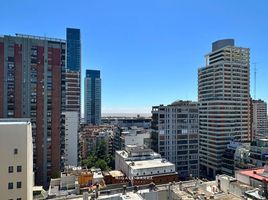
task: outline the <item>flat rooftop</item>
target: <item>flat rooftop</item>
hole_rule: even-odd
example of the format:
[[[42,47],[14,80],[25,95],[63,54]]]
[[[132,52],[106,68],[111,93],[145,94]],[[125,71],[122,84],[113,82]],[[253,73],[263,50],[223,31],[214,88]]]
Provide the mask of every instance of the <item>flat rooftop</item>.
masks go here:
[[[120,177],[125,176],[121,171],[117,170],[111,170],[113,171],[109,171],[109,174],[113,177]]]
[[[268,176],[267,171],[265,174],[264,172],[264,168],[259,168],[257,169],[253,169],[243,170],[239,171],[240,174],[251,177],[252,178],[256,179],[260,181],[262,181],[264,178],[268,183]]]
[[[174,164],[170,162],[165,160],[163,163],[163,159],[154,159],[152,160],[148,160],[136,161],[126,161],[127,164],[133,169],[147,169],[152,168],[169,167],[174,166]],[[135,164],[133,165],[131,165],[132,162]]]
[[[4,118],[0,119],[0,125],[7,125],[22,124],[29,124],[31,123],[29,118]]]

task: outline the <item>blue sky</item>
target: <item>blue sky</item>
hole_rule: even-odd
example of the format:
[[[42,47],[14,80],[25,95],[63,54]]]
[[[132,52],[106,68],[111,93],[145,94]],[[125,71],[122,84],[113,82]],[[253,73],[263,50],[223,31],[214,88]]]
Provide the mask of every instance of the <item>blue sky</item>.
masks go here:
[[[102,78],[102,98],[103,112],[116,113],[149,113],[152,105],[168,104],[178,99],[197,100],[197,69],[205,64],[204,55],[211,51],[211,43],[216,40],[226,38],[235,38],[237,46],[249,47],[251,51],[251,63],[257,63],[257,97],[268,101],[268,54],[268,25],[268,0],[227,0],[223,1],[203,0],[102,0],[53,1],[49,0],[44,1],[28,0],[1,0],[0,25],[1,23],[0,34],[11,34],[20,33],[61,38],[65,38],[65,31],[66,27],[80,28],[82,36],[82,60],[83,74],[86,69],[100,69]],[[253,90],[253,64],[251,70],[251,87]]]

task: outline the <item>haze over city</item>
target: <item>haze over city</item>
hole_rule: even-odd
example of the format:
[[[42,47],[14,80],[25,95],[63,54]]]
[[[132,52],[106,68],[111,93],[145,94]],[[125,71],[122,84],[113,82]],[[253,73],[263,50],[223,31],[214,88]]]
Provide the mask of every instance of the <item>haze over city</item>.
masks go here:
[[[65,27],[81,28],[82,52],[82,78],[86,69],[101,69],[102,81],[102,110],[103,114],[112,113],[150,113],[151,106],[162,103],[169,104],[178,99],[197,100],[197,69],[205,65],[204,55],[211,52],[211,43],[216,40],[226,38],[234,38],[237,46],[249,47],[251,51],[251,93],[253,96],[253,76],[254,62],[257,67],[257,97],[268,101],[268,95],[265,87],[268,83],[266,76],[268,72],[267,49],[268,43],[266,39],[268,34],[267,20],[268,22],[267,1],[233,1],[229,0],[220,2],[206,0],[202,1],[152,0],[145,1],[141,0],[130,1],[118,0],[109,1],[101,0],[81,1],[77,3],[73,1],[46,1],[39,5],[34,0],[16,1],[1,1],[0,21],[2,25],[1,33],[13,35],[19,33],[59,38],[65,38]],[[13,15],[9,15],[11,7]],[[83,92],[82,94],[82,106],[83,104]]]

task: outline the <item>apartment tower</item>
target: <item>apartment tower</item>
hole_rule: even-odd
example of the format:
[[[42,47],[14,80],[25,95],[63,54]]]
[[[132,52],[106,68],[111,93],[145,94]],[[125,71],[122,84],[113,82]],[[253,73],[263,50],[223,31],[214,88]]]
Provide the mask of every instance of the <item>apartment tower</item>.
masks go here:
[[[80,80],[81,74],[81,48],[80,29],[68,28],[67,27],[66,34],[67,57],[66,59],[67,61],[65,77],[66,87],[66,111],[64,112],[65,118],[65,163],[63,163],[67,166],[77,166],[78,158],[78,133],[80,121],[80,112],[81,90],[80,86],[81,78]]]
[[[200,170],[203,171],[205,176],[213,177],[217,174],[220,173],[222,156],[227,146],[230,141],[246,141],[250,139],[251,130],[250,129],[250,77],[250,51],[248,48],[236,47],[233,39],[218,40],[212,44],[212,52],[206,55],[206,66],[198,70],[198,99],[200,107],[199,108],[199,122]]]
[[[85,101],[84,99],[85,107],[85,122],[89,124],[98,125],[101,123],[101,84],[100,71],[98,70],[86,70],[86,75],[84,85],[85,94],[84,92]]]
[[[254,139],[258,139],[264,137],[264,135],[268,133],[268,129],[267,110],[267,103],[262,100],[258,99],[260,100],[252,100],[252,115],[253,119],[252,130],[253,137]]]
[[[44,37],[16,34],[16,36],[6,36],[0,37],[0,118],[30,118],[32,124],[33,146],[33,166],[36,176],[35,180],[37,185],[42,185],[46,187],[50,178],[58,175],[63,166],[64,150],[64,119],[62,112],[65,108],[65,84],[64,80],[65,66],[65,40]]]
[[[166,106],[162,105],[152,107],[152,131],[151,135],[152,143],[152,149],[159,153],[164,158],[165,158],[176,165],[176,170],[178,174],[181,179],[187,179],[191,177],[199,177],[198,135],[198,103],[190,101],[176,101],[171,104]]]
[[[32,129],[31,125],[30,120],[22,119],[0,119],[0,158],[1,162],[0,167],[0,181],[1,179],[0,189],[1,199],[10,199],[33,200],[33,152],[32,133]]]

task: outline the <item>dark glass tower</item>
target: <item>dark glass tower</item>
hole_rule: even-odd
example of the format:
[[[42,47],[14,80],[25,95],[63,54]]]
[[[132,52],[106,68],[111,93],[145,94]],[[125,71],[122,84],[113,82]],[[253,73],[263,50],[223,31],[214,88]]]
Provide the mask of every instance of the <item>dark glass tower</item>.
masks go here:
[[[66,33],[67,43],[67,69],[71,71],[81,71],[81,46],[80,33],[80,29],[68,28],[67,29]]]
[[[86,123],[97,125],[100,124],[101,120],[101,84],[100,71],[98,70],[86,70],[85,85],[84,84],[85,90],[85,119]]]

